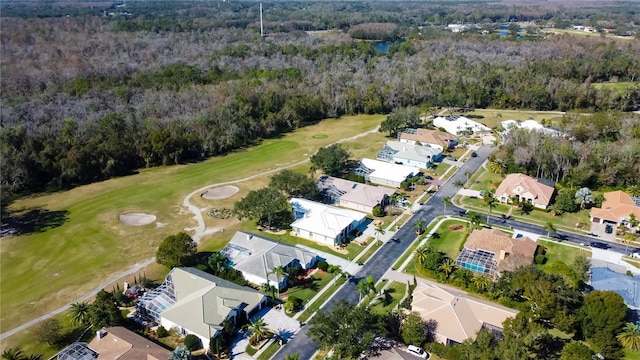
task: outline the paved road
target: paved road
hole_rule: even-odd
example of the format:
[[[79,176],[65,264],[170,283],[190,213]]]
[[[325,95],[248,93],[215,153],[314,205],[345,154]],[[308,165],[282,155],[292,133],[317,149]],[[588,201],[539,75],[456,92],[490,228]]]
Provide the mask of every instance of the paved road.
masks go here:
[[[465,172],[473,173],[477,170],[492,151],[491,147],[485,145],[475,152],[479,155],[468,160],[423,206],[421,210],[415,213],[398,231],[395,236],[399,241],[389,241],[364,265],[359,273],[361,277],[354,277],[334,295],[333,299],[320,309],[329,310],[334,302],[340,299],[345,299],[355,305],[359,299],[358,292],[355,287],[360,280],[367,276],[373,276],[377,282],[406,250],[416,237],[413,227],[416,221],[421,220],[428,224],[438,216],[442,215],[444,210],[442,200],[446,196],[453,197],[459,189],[453,185],[457,180],[466,181]],[[292,340],[279,351],[273,359],[283,360],[287,354],[298,353],[300,359],[310,359],[316,351],[318,345],[307,336],[308,328],[304,326],[303,330],[299,331]]]

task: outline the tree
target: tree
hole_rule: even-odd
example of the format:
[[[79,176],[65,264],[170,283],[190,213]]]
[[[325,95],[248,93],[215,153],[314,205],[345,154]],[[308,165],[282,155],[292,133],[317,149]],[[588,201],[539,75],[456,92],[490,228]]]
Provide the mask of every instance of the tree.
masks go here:
[[[566,212],[571,213],[577,211],[578,207],[575,201],[575,190],[567,188],[563,188],[558,191],[558,195],[556,197],[555,202],[552,208],[557,215],[561,215]]]
[[[545,224],[544,229],[547,230],[547,237],[551,237],[551,235],[555,233],[557,229],[556,228],[554,223],[550,221]]]
[[[426,229],[426,225],[423,220],[417,220],[414,224],[414,229],[418,235],[421,235]]]
[[[376,235],[376,240],[379,240],[379,236],[382,235],[384,235],[386,232],[382,225],[382,224],[378,226],[377,226],[374,231],[375,237]]]
[[[158,249],[156,256],[156,263],[172,268],[182,266],[188,266],[192,264],[197,250],[197,244],[186,232],[181,232],[178,234],[169,236],[163,240]]]
[[[60,324],[57,319],[51,318],[43,321],[36,326],[35,330],[35,334],[38,341],[51,345],[57,344],[62,338],[62,329]]]
[[[629,349],[633,351],[640,351],[640,326],[633,323],[626,323],[625,327],[623,328],[621,333],[618,334],[616,338],[625,349]]]
[[[582,253],[579,253],[574,260],[571,268],[576,275],[576,280],[583,283],[587,282],[589,278],[589,273],[591,266],[591,264],[587,256]]]
[[[473,230],[479,227],[482,221],[482,217],[483,216],[478,213],[470,211],[469,213],[468,211],[467,218],[469,219],[470,225],[468,228],[469,229],[469,233]]]
[[[105,327],[120,325],[122,321],[122,315],[117,305],[113,294],[104,290],[102,290],[97,293],[96,298],[89,308],[89,320],[95,330]]]
[[[350,155],[340,144],[334,144],[327,147],[322,147],[310,158],[312,169],[313,171],[320,169],[326,174],[332,176],[342,176],[347,170],[347,162]]]
[[[411,312],[406,318],[404,322],[401,327],[401,331],[402,339],[405,344],[412,345],[420,347],[427,341],[427,334],[425,330],[425,324],[421,317],[419,313],[415,312]]]
[[[277,289],[275,286],[269,284],[269,283],[265,283],[261,285],[261,290],[266,294],[271,294],[272,298],[275,298],[275,293]]]
[[[452,259],[448,258],[446,258],[439,267],[439,269],[445,276],[447,278],[455,271],[456,267],[455,263]]]
[[[190,360],[192,359],[191,352],[183,346],[179,346],[181,347],[178,347],[170,353],[169,360]]]
[[[524,201],[520,203],[520,210],[521,214],[527,214],[531,213],[532,210],[533,212],[534,206],[531,202],[525,201]]]
[[[287,276],[289,276],[283,267],[284,266],[278,266],[274,268],[267,274],[273,274],[277,277],[277,282],[276,286],[278,290],[279,294],[281,289],[280,282],[281,284],[281,279]]]
[[[254,321],[250,321],[249,328],[255,336],[255,341],[259,342],[263,340],[267,337],[268,333],[267,325],[263,318],[258,318]]]
[[[288,212],[289,206],[287,199],[281,192],[273,188],[264,188],[257,190],[251,191],[242,199],[234,204],[234,213],[241,219],[246,218],[252,220],[258,219],[258,224],[271,228],[273,225],[284,226],[289,225],[292,219],[290,212]],[[274,220],[278,218],[279,213],[289,213],[289,223],[283,224],[274,224]]]
[[[473,276],[472,281],[472,282],[478,290],[483,290],[487,289],[492,282],[491,278],[485,275],[483,275],[477,274]]]
[[[198,350],[202,348],[202,344],[200,338],[193,334],[188,334],[184,339],[184,345],[186,349],[190,351],[194,351]]]
[[[559,360],[579,360],[592,359],[593,351],[581,342],[577,341],[571,341],[563,347]]]
[[[288,354],[285,356],[285,360],[298,360],[299,358],[299,353],[294,353],[292,354]]]
[[[77,325],[85,325],[89,323],[89,313],[90,305],[85,302],[77,302],[72,304],[70,310],[70,314],[72,318],[72,324]]]
[[[457,180],[452,184],[455,186],[459,188],[460,188],[464,186],[464,182],[458,179],[459,180]]]
[[[446,213],[447,206],[451,205],[452,203],[452,201],[450,197],[448,196],[444,196],[442,202],[443,200],[443,215],[447,214]]]
[[[487,222],[488,223],[489,223],[489,219],[492,209],[497,206],[497,202],[498,202],[494,195],[495,195],[495,191],[493,190],[488,190],[483,193],[483,200],[488,207]]]
[[[419,109],[415,107],[409,107],[405,108],[395,108],[380,125],[379,132],[388,132],[390,137],[394,137],[401,131],[408,127],[417,127],[420,122]]]
[[[590,189],[586,187],[584,187],[575,192],[575,198],[578,204],[580,204],[580,209],[584,209],[587,205],[591,204],[592,200],[592,194]]]
[[[375,291],[375,286],[374,279],[372,276],[368,276],[366,279],[360,280],[356,286],[356,288],[359,292],[360,296],[359,298],[359,302],[361,302],[363,297],[367,297],[370,293]]]
[[[211,256],[209,257],[208,261],[208,265],[210,269],[215,273],[213,274],[219,274],[224,272],[231,267],[231,263],[229,259],[221,252],[213,252]]]
[[[9,348],[5,350],[4,350],[1,356],[3,360],[25,360],[27,359],[26,355],[23,354],[21,349],[17,348]]]
[[[422,265],[425,261],[428,255],[431,251],[431,250],[428,245],[422,245],[415,250],[414,253],[417,262]]]
[[[344,299],[340,299],[327,311],[321,310],[313,317],[309,323],[309,327],[308,334],[311,339],[319,344],[321,349],[332,350],[336,358],[356,358],[364,351],[368,349],[373,339],[377,334],[381,333],[384,329],[378,316],[368,311],[366,307],[360,306],[354,306]]]
[[[580,323],[582,332],[585,337],[593,339],[597,346],[601,346],[606,345],[607,338],[615,338],[615,336],[624,326],[627,308],[622,297],[617,293],[610,291],[596,291],[591,292],[584,297],[583,303],[578,312],[578,320]],[[598,335],[602,336],[600,339]]]
[[[318,190],[313,179],[308,176],[286,169],[285,169],[272,176],[270,180],[269,187],[279,190],[285,193],[287,197],[292,198],[292,197],[309,199],[313,199],[318,195]]]

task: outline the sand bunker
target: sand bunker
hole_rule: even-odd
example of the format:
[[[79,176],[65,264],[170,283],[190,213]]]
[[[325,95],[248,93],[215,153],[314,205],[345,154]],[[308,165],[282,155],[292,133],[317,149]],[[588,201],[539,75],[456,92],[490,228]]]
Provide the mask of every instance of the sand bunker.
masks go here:
[[[156,220],[156,216],[142,213],[126,213],[128,214],[123,214],[119,216],[119,220],[124,224],[130,226],[142,226],[147,225],[152,223]]]
[[[224,186],[222,187],[210,189],[201,195],[202,198],[209,200],[220,200],[228,198],[232,196],[238,192],[239,188],[235,186]]]

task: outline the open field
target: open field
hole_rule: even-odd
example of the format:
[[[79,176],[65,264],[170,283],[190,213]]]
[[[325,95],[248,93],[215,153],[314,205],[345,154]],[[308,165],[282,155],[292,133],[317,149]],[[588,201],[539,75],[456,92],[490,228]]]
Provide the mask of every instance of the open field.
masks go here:
[[[141,170],[139,174],[79,187],[68,191],[21,199],[11,206],[12,211],[37,209],[65,214],[66,219],[61,225],[42,232],[2,238],[0,287],[3,291],[0,322],[3,332],[72,301],[88,292],[111,275],[132,265],[152,257],[162,238],[196,224],[181,205],[184,197],[192,191],[205,185],[239,179],[303,161],[319,148],[341,139],[373,129],[385,116],[378,115],[330,119],[285,135],[280,139],[268,139],[257,146],[199,163]],[[126,226],[118,221],[118,216],[126,212],[138,212],[156,216],[157,220],[154,224],[137,227]],[[240,192],[226,201],[228,206],[258,183],[252,180],[250,184],[239,184]],[[327,134],[326,138],[313,138],[318,134]],[[233,234],[224,232],[226,240]],[[206,248],[216,247],[207,243]]]
[[[621,93],[628,89],[635,87],[640,86],[640,82],[608,82],[604,83],[595,83],[591,84],[594,88],[599,89],[607,88],[611,90],[614,90],[620,93]]]
[[[467,228],[467,222],[456,220],[447,220],[449,221],[444,221],[436,231],[440,235],[436,236],[432,236],[428,243],[430,245],[436,250],[446,254],[450,259],[456,259],[460,251],[460,249],[468,237]],[[461,229],[453,231],[449,229],[449,227],[459,225],[463,226]]]
[[[576,258],[579,254],[583,254],[588,257],[591,257],[592,253],[588,247],[582,247],[576,246],[564,245],[551,241],[539,240],[536,242],[541,246],[547,247],[547,251],[546,255],[547,261],[545,265],[550,264],[554,262],[560,262],[570,266],[573,264]]]
[[[594,37],[614,39],[629,40],[634,40],[634,37],[626,36],[620,36],[612,34],[604,33],[589,33],[581,30],[563,29],[559,29],[545,28],[540,30],[541,33],[549,33],[561,35],[568,35],[580,37]]]
[[[563,112],[553,111],[526,111],[514,110],[492,109],[478,109],[463,115],[470,118],[491,128],[497,127],[502,121],[509,120],[525,120],[532,119],[538,121],[544,119],[548,120],[551,119],[554,126],[557,125],[562,118],[564,114]]]

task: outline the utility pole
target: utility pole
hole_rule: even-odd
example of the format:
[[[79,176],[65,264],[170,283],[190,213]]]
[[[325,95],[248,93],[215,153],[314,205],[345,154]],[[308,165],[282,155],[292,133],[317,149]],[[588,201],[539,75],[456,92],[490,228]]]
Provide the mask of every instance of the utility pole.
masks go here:
[[[263,16],[262,3],[260,3],[260,31],[261,37],[264,37],[263,22]]]

